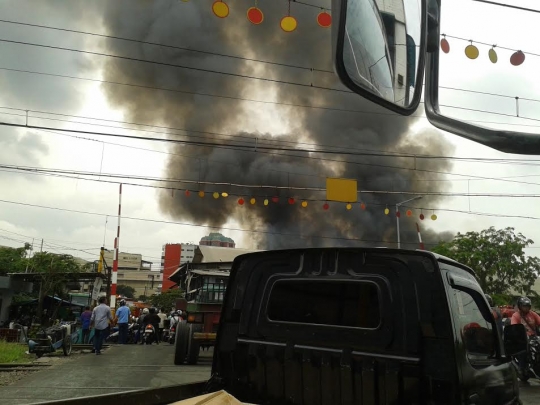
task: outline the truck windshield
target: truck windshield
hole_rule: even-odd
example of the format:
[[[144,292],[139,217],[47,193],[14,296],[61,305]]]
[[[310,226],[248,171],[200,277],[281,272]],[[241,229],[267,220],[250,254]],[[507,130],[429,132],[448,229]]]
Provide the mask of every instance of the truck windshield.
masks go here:
[[[278,281],[272,289],[267,311],[268,318],[273,321],[309,324],[316,324],[362,328],[376,328],[380,323],[380,314],[378,289],[374,284],[365,282],[353,282],[349,280],[329,282],[298,280]]]

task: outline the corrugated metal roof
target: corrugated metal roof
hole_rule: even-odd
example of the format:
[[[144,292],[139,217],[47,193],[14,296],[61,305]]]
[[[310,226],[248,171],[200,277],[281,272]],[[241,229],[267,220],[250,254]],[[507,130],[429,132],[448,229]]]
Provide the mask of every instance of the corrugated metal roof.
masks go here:
[[[215,271],[209,270],[211,271],[201,270],[192,270],[191,273],[201,275],[210,276],[229,277],[229,271]]]
[[[199,245],[198,248],[203,256],[202,261],[203,263],[208,262],[232,262],[238,256],[243,254],[252,253],[260,250],[255,250],[243,249],[220,247]]]

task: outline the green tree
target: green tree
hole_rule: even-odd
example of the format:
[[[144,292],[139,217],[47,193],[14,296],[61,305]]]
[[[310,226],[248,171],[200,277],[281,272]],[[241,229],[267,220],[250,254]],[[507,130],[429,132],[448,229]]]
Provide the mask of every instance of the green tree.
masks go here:
[[[127,285],[126,285],[121,284],[117,285],[117,290],[116,290],[118,295],[122,295],[128,298],[133,298],[135,294],[135,288],[132,287]]]
[[[68,273],[76,273],[82,271],[81,267],[74,259],[71,255],[48,253],[50,252],[40,252],[35,254],[29,260],[30,272],[41,273],[42,279],[39,287],[38,316],[43,315],[43,308],[44,298],[48,295],[57,295],[64,298],[66,291],[66,283],[73,281],[73,277]],[[48,316],[54,318],[54,314],[48,314]]]
[[[528,295],[538,295],[531,289],[540,272],[540,259],[536,257],[525,256],[524,249],[534,243],[531,239],[528,239],[520,233],[516,234],[514,228],[510,227],[498,230],[493,227],[479,232],[469,232],[465,234],[458,233],[451,242],[442,242],[431,251],[451,258],[473,269],[477,276],[482,289],[487,293],[503,296],[507,296],[513,292]]]
[[[26,255],[26,246],[24,247],[16,248],[4,247],[0,247],[0,274],[3,275],[10,273],[24,272],[26,267],[27,262]]]
[[[177,299],[185,297],[182,291],[178,289],[173,289],[171,290],[166,290],[160,294],[152,295],[150,299],[152,305],[157,308],[164,308],[168,311],[175,306]]]

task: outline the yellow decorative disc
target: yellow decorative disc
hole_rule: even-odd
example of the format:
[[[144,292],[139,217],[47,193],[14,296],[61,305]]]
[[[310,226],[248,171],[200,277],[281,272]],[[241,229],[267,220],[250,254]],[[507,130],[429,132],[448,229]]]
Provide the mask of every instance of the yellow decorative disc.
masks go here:
[[[306,201],[302,201],[301,206],[305,208],[306,207],[308,206],[308,202]]]
[[[264,203],[265,206],[268,206],[269,202],[268,198],[267,200],[266,198],[263,203]]]
[[[346,206],[347,211],[348,210],[351,210],[352,208],[352,206],[349,202]]]
[[[437,216],[438,215],[434,214],[432,216],[431,214],[431,218],[433,221],[437,220]]]
[[[214,198],[217,199],[221,196],[220,195],[218,192],[214,192],[213,195]]]
[[[387,215],[388,215],[390,211],[388,208],[385,208],[384,212],[386,216]]]
[[[254,205],[256,203],[256,199],[255,198],[251,198],[250,200],[250,204]]]
[[[488,55],[491,62],[495,64],[498,60],[498,56],[495,50],[493,48],[489,50]]]
[[[205,192],[203,191],[199,191],[198,193],[199,197],[203,198],[205,196]]]
[[[218,0],[213,3],[212,9],[215,15],[220,18],[226,18],[229,14],[229,8],[227,4],[225,2]]]
[[[226,192],[224,192],[220,195],[223,195],[221,196],[225,198],[228,197],[228,193]]]
[[[281,20],[280,25],[282,29],[286,32],[290,32],[294,31],[297,27],[297,21],[294,17],[290,16],[286,16]]]
[[[472,45],[468,45],[465,49],[465,53],[468,58],[472,59],[476,59],[479,55],[479,51],[477,47],[471,44]]]

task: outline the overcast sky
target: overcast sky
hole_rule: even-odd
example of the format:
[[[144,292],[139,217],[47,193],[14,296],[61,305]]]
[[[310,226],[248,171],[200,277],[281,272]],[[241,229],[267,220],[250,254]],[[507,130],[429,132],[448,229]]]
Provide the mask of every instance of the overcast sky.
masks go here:
[[[90,260],[96,259],[101,244],[111,249],[116,230],[118,195],[118,184],[10,172],[0,169],[0,244],[14,246],[33,241],[36,250],[44,238],[44,250],[69,253]],[[74,116],[120,121],[131,120],[124,107],[101,83],[17,72],[4,69],[27,70],[96,79],[110,78],[106,57],[0,42],[0,107],[67,114],[71,117],[31,113],[30,124],[56,127],[121,133],[110,126],[124,126],[110,121],[93,121],[106,127],[84,125],[85,120]],[[0,126],[0,164],[143,176],[164,177],[171,147],[165,143],[109,138],[71,133],[62,134]],[[166,10],[172,34],[179,27],[190,27],[191,35],[169,35],[176,45],[201,49],[199,36],[212,24],[220,24],[221,28],[240,24],[247,29],[275,31],[274,42],[247,49],[240,56],[265,59],[264,47],[280,47],[280,59],[273,62],[297,63],[290,38],[299,38],[310,30],[318,30],[319,51],[327,61],[323,69],[331,68],[330,30],[325,30],[313,23],[318,9],[298,10],[306,22],[294,34],[281,33],[278,22],[287,6],[270,8],[262,25],[250,27],[244,16],[252,1],[234,0],[229,18],[220,20],[209,12],[211,2],[164,0],[146,1],[118,1],[118,7],[127,7],[125,16],[135,26],[140,23],[140,39],[160,41],[164,38],[144,37],[144,22],[149,10]],[[497,49],[499,61],[493,65],[487,57],[489,46],[477,45],[481,53],[477,60],[468,60],[464,53],[466,41],[448,38],[451,48],[450,54],[441,54],[441,86],[540,100],[540,85],[536,74],[540,69],[540,57],[528,54],[523,66],[515,67],[508,62],[512,51]],[[125,217],[148,220],[123,219],[120,250],[141,253],[145,259],[159,264],[163,243],[197,242],[211,231],[205,224],[178,220],[159,207],[160,190],[126,185],[123,190],[122,212]],[[532,29],[540,24],[540,15],[464,0],[443,1],[442,33],[454,36],[540,54],[537,36]],[[535,247],[540,248],[539,220],[503,217],[507,215],[540,217],[537,198],[463,197],[441,199],[427,206],[417,203],[417,207],[434,208],[438,221],[425,220],[420,224],[424,230],[459,232],[478,231],[493,226],[500,228],[511,226],[536,241]],[[540,159],[534,164],[454,161],[448,174],[425,175],[425,182],[443,182],[442,191],[462,193],[540,193]],[[1,19],[126,37],[126,30],[112,26],[107,1],[50,1],[4,0],[0,5]],[[43,44],[110,54],[114,48],[103,38],[0,22],[0,39]],[[284,118],[271,106],[249,104],[244,107],[245,115],[235,129],[229,121],[227,130],[280,134],[296,131],[294,112]],[[442,109],[445,113],[493,127],[540,133],[540,103],[521,101],[520,114],[538,121],[453,109]],[[441,90],[441,104],[508,114],[515,114],[515,100],[452,90]],[[436,136],[444,139],[452,155],[458,157],[508,159],[526,159],[537,158],[504,154],[434,129]],[[273,83],[257,82],[241,94],[260,99],[270,100],[276,97]],[[253,248],[253,234],[223,228],[222,233],[234,239],[240,248]],[[24,111],[0,108],[2,122],[25,123],[24,112]],[[430,126],[426,119],[398,118],[411,121],[409,140]],[[143,45],[126,44],[124,55],[139,57],[146,51]],[[138,121],[153,125],[168,125],[164,118],[143,114]],[[220,52],[223,38],[215,37],[208,51]],[[247,228],[237,217],[224,225],[230,228]],[[538,9],[534,0],[511,3]],[[222,200],[214,201],[206,196],[199,204],[226,204]],[[370,104],[359,99],[347,105],[365,108]],[[181,59],[170,57],[164,52],[162,60],[181,64]],[[204,68],[230,68],[225,65],[205,62]],[[152,136],[156,134],[123,130],[125,134]],[[330,7],[328,0],[311,0],[313,4]],[[77,211],[54,210],[21,204],[37,205]],[[361,147],[363,139],[356,139],[354,147]],[[468,211],[501,216],[473,215]],[[534,248],[527,252],[533,256],[540,251]],[[168,224],[160,221],[177,221],[185,224]],[[129,179],[129,183],[154,184]],[[106,214],[110,216],[84,214],[80,212]],[[243,41],[231,35],[227,40]],[[422,105],[416,115],[424,115]],[[71,120],[71,124],[51,119]],[[149,94],[144,102],[153,102]],[[371,111],[382,111],[373,105]],[[384,207],[369,208],[382,211]]]

